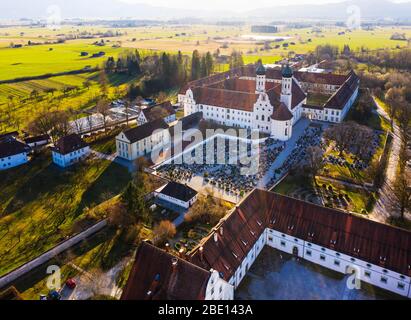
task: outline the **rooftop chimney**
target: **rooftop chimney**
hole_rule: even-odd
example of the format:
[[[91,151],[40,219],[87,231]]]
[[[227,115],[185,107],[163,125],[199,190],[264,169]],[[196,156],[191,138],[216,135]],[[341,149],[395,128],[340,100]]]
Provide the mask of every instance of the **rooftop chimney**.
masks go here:
[[[204,259],[204,248],[202,246],[199,248],[200,260],[203,261]]]
[[[172,261],[172,267],[175,268],[176,267],[178,263],[178,259],[177,258],[173,258]]]
[[[216,231],[214,234],[214,240],[217,244],[218,240],[218,234]]]

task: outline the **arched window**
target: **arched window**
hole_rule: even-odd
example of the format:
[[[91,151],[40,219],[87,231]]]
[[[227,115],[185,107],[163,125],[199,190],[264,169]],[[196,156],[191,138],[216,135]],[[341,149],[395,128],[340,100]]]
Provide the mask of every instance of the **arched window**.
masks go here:
[[[265,121],[265,117],[266,116],[262,115],[262,121]]]
[[[258,114],[256,117],[256,120],[259,120]]]

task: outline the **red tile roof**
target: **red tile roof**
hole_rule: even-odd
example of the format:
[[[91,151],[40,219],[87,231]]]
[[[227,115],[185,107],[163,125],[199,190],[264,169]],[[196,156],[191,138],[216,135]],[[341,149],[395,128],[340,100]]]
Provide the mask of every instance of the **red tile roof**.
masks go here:
[[[282,103],[281,103],[279,107],[275,108],[273,115],[270,117],[274,120],[279,121],[287,121],[292,120],[293,116],[293,115],[289,109]]]
[[[127,283],[122,295],[121,300],[204,300],[207,286],[211,273],[189,262],[174,256],[146,242],[142,242],[138,249],[135,261]]]
[[[293,80],[292,89],[292,109],[296,108],[297,106],[307,98],[307,96],[304,92],[296,82],[297,81]]]
[[[206,238],[193,252],[190,261],[206,269],[212,268],[224,274],[224,279],[229,280],[240,265],[243,259],[267,226],[283,233],[348,255],[399,273],[411,276],[411,232],[350,215],[344,212],[327,208],[304,202],[267,191],[255,190],[228,216],[216,227],[215,231]],[[217,243],[213,234],[217,234]],[[198,250],[203,246],[203,251]],[[382,264],[381,258],[385,260]]]
[[[88,145],[79,135],[75,134],[70,134],[70,135],[60,138],[55,145],[55,146],[52,150],[60,154],[65,155],[84,148],[88,146]]]
[[[240,110],[249,112],[253,112],[254,105],[257,101],[258,95],[254,93],[243,92],[226,90],[207,87],[199,87],[193,89],[194,99],[197,104],[207,105]]]
[[[355,91],[359,86],[359,79],[357,75],[353,72],[351,72],[348,79],[347,79],[337,92],[336,91],[327,102],[325,105],[325,108],[334,109],[343,109]]]
[[[160,104],[152,106],[142,110],[143,113],[148,123],[159,119],[163,119],[176,113],[170,101],[167,101]]]

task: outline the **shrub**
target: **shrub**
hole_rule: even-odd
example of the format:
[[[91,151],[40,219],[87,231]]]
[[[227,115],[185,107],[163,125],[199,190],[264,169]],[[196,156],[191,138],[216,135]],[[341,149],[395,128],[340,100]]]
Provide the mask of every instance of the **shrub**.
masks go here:
[[[154,235],[154,241],[156,245],[162,245],[170,239],[174,237],[176,234],[176,228],[174,224],[172,222],[168,221],[161,221],[158,225],[154,227],[153,233]]]

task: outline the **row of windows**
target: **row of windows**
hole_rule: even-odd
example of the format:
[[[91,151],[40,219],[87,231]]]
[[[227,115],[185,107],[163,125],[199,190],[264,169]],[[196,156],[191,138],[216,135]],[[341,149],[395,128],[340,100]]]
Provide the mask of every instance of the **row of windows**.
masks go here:
[[[381,276],[380,281],[382,283],[387,284],[388,280],[388,278],[383,276]],[[398,282],[398,288],[404,290],[405,288],[405,284],[401,282]],[[372,274],[371,271],[365,271],[364,273],[365,277],[370,278]],[[341,261],[335,259],[334,261],[334,265],[338,267],[341,265]],[[326,257],[325,255],[320,255],[320,260],[325,262],[327,258]],[[306,255],[310,257],[312,256],[312,252],[311,250],[307,250],[306,253]],[[357,261],[353,258],[351,258],[351,261],[353,262]],[[371,265],[370,264],[366,265],[371,267]]]

